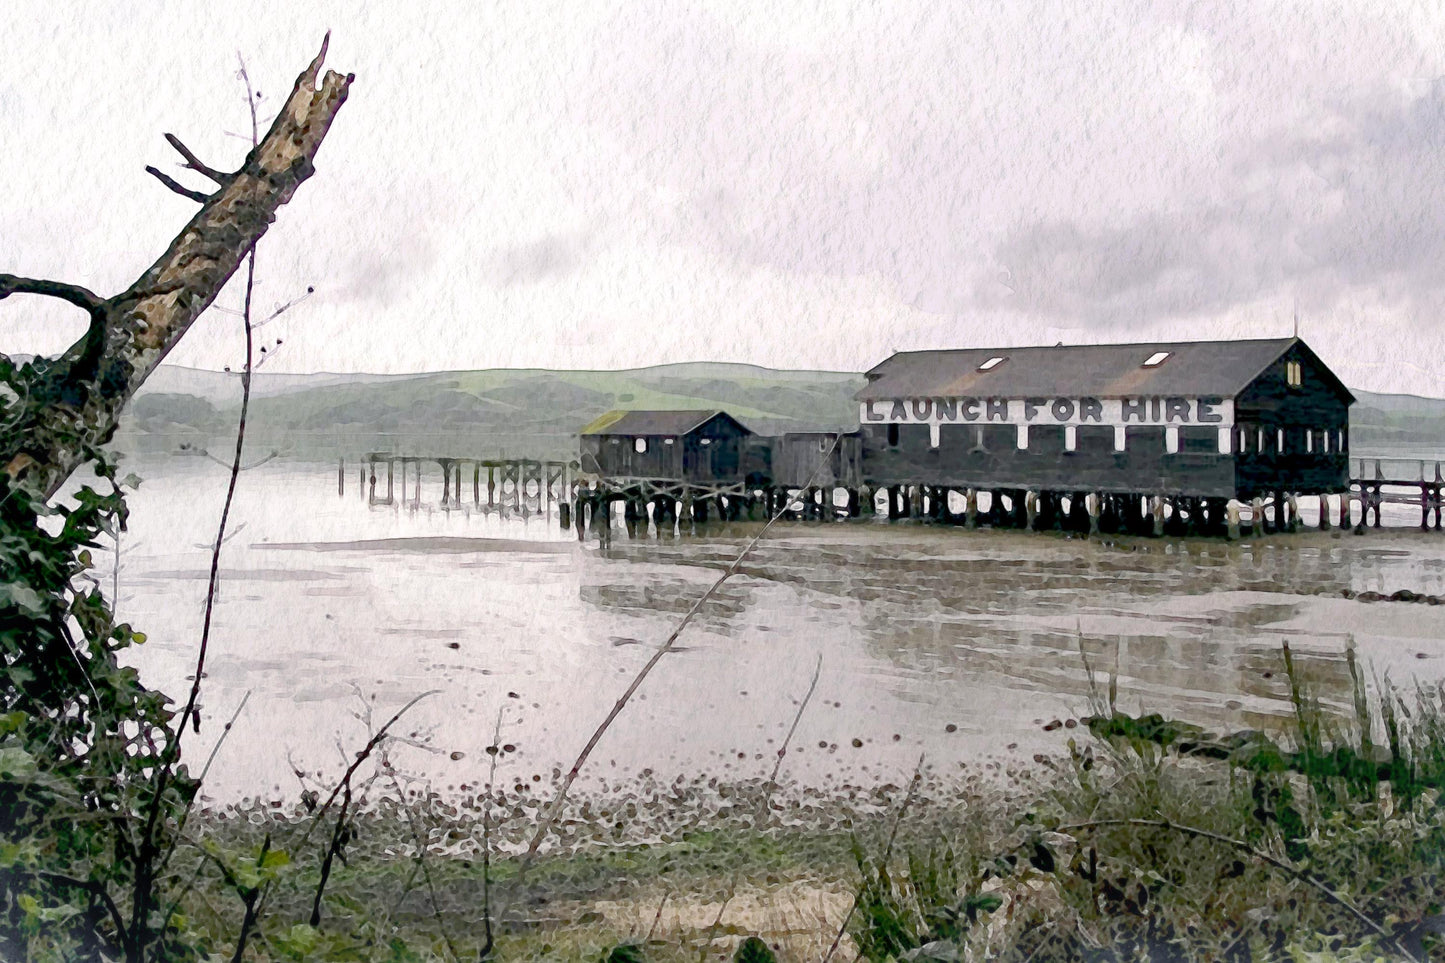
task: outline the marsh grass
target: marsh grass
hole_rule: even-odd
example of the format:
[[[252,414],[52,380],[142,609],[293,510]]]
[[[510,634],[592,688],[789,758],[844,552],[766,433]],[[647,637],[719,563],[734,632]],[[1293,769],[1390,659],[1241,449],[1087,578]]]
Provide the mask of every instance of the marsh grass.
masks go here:
[[[520,863],[554,787],[522,780],[461,801],[418,790],[359,801],[330,879],[319,926],[278,922],[307,919],[319,872],[319,837],[277,878],[269,918],[247,960],[475,960],[484,943],[486,877],[513,909],[496,924],[493,959],[709,961],[766,948],[777,960],[822,961],[847,917],[835,960],[1279,960],[1426,959],[1442,953],[1440,892],[1445,891],[1445,812],[1439,804],[1445,768],[1445,733],[1439,689],[1401,690],[1360,680],[1340,705],[1318,700],[1290,653],[1280,653],[1293,710],[1281,734],[1219,733],[1161,717],[1120,713],[1101,683],[1091,715],[1056,755],[1006,763],[963,783],[924,768],[921,789],[899,819],[905,785],[822,791],[709,781],[618,780],[606,793],[570,800],[525,876]],[[196,832],[221,853],[253,858],[267,836],[283,849],[308,817],[304,807],[253,805],[197,815]],[[236,910],[205,872],[185,910],[189,924],[222,944],[237,927]],[[483,813],[492,812],[489,872],[481,858]]]

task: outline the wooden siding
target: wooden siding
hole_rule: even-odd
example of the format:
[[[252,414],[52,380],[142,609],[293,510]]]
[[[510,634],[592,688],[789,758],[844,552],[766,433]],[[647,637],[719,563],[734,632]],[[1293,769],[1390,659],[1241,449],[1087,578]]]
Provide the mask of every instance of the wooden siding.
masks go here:
[[[896,425],[898,445],[889,445],[889,426],[865,425],[862,430],[864,480],[871,485],[917,484],[996,490],[1014,489],[1067,492],[1152,493],[1208,497],[1232,497],[1236,476],[1232,457],[1218,453],[1218,429],[1207,429],[1212,451],[1199,451],[1204,443],[1192,428],[1190,447],[1184,445],[1185,429],[1181,429],[1180,451],[1167,452],[1164,427],[1128,427],[1124,451],[1114,451],[1114,429],[1083,425],[1077,429],[1075,451],[1066,451],[1064,429],[1060,426],[1031,426],[1027,449],[1018,449],[1018,429],[1013,426],[941,426],[939,448],[931,448],[928,425]]]
[[[862,483],[862,437],[857,432],[839,436],[829,432],[800,432],[786,434],[774,440],[773,483],[784,487],[799,488],[810,485],[815,488],[856,488]],[[831,446],[831,455],[824,459]],[[839,441],[833,446],[835,436]]]
[[[1349,490],[1348,439],[1348,411],[1351,397],[1335,377],[1304,344],[1296,343],[1248,385],[1236,400],[1236,427],[1233,444],[1238,450],[1236,477],[1237,498],[1248,499],[1278,491],[1310,494],[1343,492]],[[1293,361],[1301,364],[1302,382],[1297,388],[1287,384],[1287,364]],[[1322,451],[1321,432],[1329,432],[1329,452]],[[1261,430],[1266,441],[1262,452],[1258,443]],[[1279,449],[1279,433],[1283,431],[1283,452]],[[1341,436],[1345,442],[1343,448],[1336,442]],[[1241,428],[1245,445],[1240,448]],[[1313,432],[1313,446],[1307,433]]]
[[[581,441],[583,470],[598,473],[605,477],[705,483],[740,481],[744,475],[743,442],[751,433],[729,416],[720,413],[684,436],[607,434],[583,435]],[[644,443],[644,451],[636,451],[639,439]]]

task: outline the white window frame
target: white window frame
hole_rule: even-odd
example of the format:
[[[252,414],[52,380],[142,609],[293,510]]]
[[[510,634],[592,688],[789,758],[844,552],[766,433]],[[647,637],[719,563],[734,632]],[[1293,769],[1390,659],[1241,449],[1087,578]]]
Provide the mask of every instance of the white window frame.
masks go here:
[[[1179,426],[1175,425],[1166,426],[1165,435],[1165,449],[1167,454],[1177,454],[1180,449],[1180,439]]]
[[[1157,351],[1148,357],[1141,366],[1147,368],[1159,367],[1172,356],[1172,352],[1166,351]]]
[[[1077,451],[1077,426],[1070,424],[1065,426],[1064,435],[1064,450],[1068,452],[1073,452]]]
[[[989,371],[995,368],[1001,364],[1006,360],[1006,356],[993,356],[978,366],[978,371]]]
[[[647,439],[644,437],[636,437],[633,446],[635,452],[639,454],[645,454],[648,449]]]

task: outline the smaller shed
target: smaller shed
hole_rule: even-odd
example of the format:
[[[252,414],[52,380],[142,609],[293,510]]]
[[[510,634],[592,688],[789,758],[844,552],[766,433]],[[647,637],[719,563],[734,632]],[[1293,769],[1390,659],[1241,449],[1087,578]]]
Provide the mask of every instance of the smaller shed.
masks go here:
[[[831,432],[787,432],[776,441],[773,457],[773,482],[781,487],[827,489],[841,487],[853,491],[862,484],[862,434],[855,431],[841,435]]]
[[[579,431],[582,469],[608,478],[707,484],[741,482],[745,471],[743,449],[752,431],[721,410],[642,410],[607,412]]]

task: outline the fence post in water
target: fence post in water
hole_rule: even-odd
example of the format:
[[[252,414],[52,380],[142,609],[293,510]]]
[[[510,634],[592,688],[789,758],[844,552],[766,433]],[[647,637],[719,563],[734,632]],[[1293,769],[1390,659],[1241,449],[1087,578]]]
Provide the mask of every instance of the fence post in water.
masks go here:
[[[974,529],[977,525],[977,488],[969,487],[965,492],[965,509],[964,516],[966,529]]]
[[[1348,487],[1340,496],[1339,523],[1339,528],[1343,531],[1348,530],[1351,526],[1351,512],[1352,490]]]
[[[1161,537],[1164,533],[1165,522],[1164,499],[1162,495],[1155,495],[1151,497],[1150,508],[1152,519],[1152,533],[1154,537]]]
[[[1231,541],[1238,540],[1240,536],[1240,515],[1238,502],[1230,500],[1226,508],[1226,538]]]
[[[1320,530],[1327,530],[1331,527],[1329,515],[1329,495],[1326,493],[1320,493],[1319,497],[1319,526]]]
[[[1085,496],[1085,505],[1088,515],[1088,532],[1091,536],[1098,535],[1100,530],[1100,519],[1102,512],[1103,495],[1098,493],[1090,493]]]
[[[344,462],[344,458],[340,458],[338,464],[338,496],[344,496],[344,481],[345,477]]]
[[[1029,530],[1034,530],[1038,515],[1038,506],[1039,496],[1032,491],[1024,492],[1023,499],[1025,514],[1025,522],[1023,527]]]

